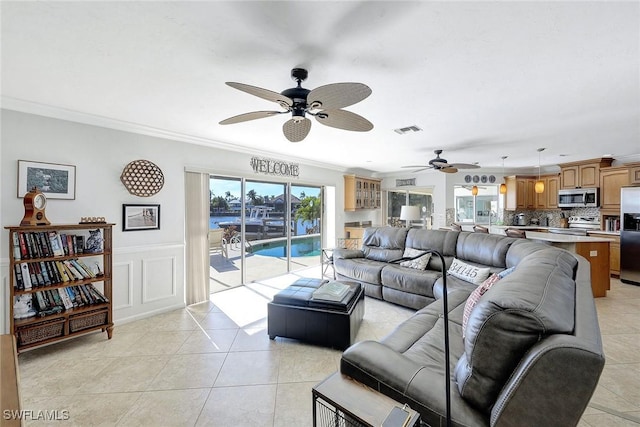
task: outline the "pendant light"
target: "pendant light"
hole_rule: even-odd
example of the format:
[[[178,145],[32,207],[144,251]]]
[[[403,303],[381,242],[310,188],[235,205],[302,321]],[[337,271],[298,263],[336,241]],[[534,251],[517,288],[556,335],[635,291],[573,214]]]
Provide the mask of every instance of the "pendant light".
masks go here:
[[[535,193],[539,193],[537,194],[543,193],[545,188],[544,181],[541,180],[540,177],[541,162],[540,160],[541,152],[545,150],[545,148],[540,148],[537,150],[539,154],[539,167],[538,180],[535,184]]]
[[[501,194],[506,194],[507,192],[507,187],[505,183],[503,182],[501,185],[500,183],[499,192]],[[502,156],[502,166],[503,180],[504,182],[504,160],[509,156]]]

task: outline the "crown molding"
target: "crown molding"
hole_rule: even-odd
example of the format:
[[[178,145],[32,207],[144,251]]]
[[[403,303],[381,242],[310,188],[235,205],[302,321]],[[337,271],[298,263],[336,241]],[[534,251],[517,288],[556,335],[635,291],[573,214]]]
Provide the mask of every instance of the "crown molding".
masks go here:
[[[138,134],[170,140],[247,154],[268,157],[278,157],[282,154],[250,148],[212,139],[190,135],[107,117],[86,113],[64,108],[34,102],[6,96],[0,96],[0,105],[2,109],[10,110],[89,125]],[[288,156],[288,160],[302,164],[342,172],[346,172],[348,168],[333,164],[326,163],[303,158]]]

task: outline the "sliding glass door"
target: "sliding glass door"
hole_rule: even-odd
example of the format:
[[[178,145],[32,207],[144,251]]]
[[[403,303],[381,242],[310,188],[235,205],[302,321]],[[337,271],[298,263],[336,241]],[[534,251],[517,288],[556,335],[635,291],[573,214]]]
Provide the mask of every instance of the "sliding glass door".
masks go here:
[[[277,276],[292,271],[320,264],[320,252],[322,237],[322,187],[308,186],[216,176],[212,176],[210,182],[210,224],[209,241],[210,275],[212,292],[228,289],[250,282]]]
[[[287,273],[288,269],[288,230],[289,218],[287,184],[248,180],[245,182],[246,210],[245,222],[243,233],[246,240],[245,267],[245,283],[276,276]]]
[[[292,218],[290,271],[320,264],[322,220],[322,191],[321,187],[315,187],[296,185],[291,185],[291,218]]]

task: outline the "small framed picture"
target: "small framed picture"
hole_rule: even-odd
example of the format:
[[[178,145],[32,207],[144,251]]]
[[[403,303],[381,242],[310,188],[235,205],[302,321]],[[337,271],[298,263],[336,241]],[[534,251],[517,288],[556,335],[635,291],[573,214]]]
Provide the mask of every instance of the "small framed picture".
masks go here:
[[[123,216],[122,220],[123,226],[123,231],[152,230],[160,229],[160,204],[123,204]]]
[[[18,176],[17,197],[21,198],[35,186],[50,199],[66,199],[75,200],[76,167],[72,165],[57,164],[22,160],[18,160]]]

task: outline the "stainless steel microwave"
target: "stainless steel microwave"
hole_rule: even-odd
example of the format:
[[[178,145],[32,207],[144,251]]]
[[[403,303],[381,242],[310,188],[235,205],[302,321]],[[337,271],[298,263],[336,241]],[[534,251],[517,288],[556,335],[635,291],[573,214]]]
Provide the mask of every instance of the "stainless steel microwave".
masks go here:
[[[562,208],[583,207],[599,207],[599,188],[578,188],[574,189],[560,189],[558,195],[558,207]]]

